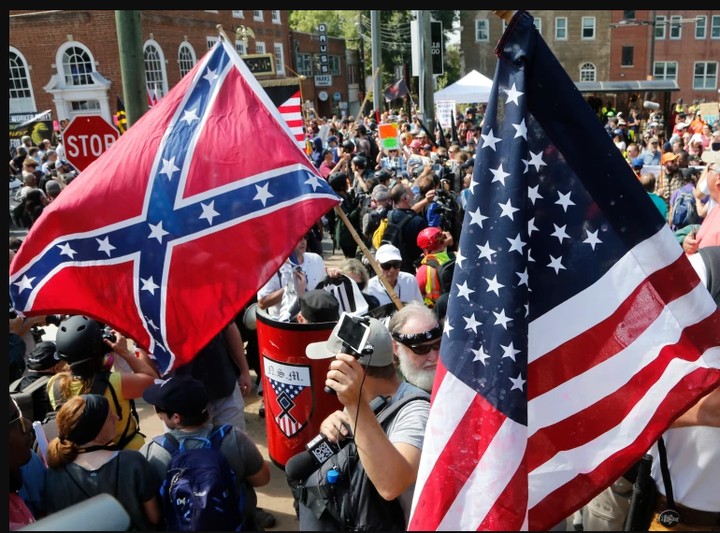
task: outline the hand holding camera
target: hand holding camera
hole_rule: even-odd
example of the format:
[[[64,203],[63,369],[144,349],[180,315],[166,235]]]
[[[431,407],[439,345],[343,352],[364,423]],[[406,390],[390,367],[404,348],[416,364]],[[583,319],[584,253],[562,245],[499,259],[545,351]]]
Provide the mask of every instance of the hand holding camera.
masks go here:
[[[326,388],[333,390],[338,397],[339,401],[344,405],[351,415],[355,414],[351,411],[356,409],[360,396],[364,374],[364,370],[357,360],[356,356],[344,353],[340,353],[330,366],[330,370],[327,375]]]

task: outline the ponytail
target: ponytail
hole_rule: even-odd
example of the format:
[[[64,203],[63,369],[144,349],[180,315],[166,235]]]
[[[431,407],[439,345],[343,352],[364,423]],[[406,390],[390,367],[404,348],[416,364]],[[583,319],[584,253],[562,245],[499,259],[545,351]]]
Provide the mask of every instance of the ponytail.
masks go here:
[[[72,463],[77,458],[79,449],[77,444],[68,440],[58,438],[54,438],[48,445],[47,460],[48,466],[53,469],[61,469]]]

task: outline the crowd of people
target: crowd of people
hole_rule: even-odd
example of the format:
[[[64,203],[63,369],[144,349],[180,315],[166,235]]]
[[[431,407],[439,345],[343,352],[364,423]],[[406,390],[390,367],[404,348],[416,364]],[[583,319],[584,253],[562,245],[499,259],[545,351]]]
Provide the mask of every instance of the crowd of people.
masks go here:
[[[349,355],[336,326],[327,341],[307,346],[309,359],[330,359],[326,383],[344,407],[322,423],[322,437],[336,451],[333,466],[312,464],[293,480],[288,464],[288,480],[296,505],[301,530],[406,529],[420,461],[454,266],[484,119],[484,105],[456,114],[457,132],[428,131],[420,115],[397,110],[367,117],[307,121],[308,158],[341,199],[342,217],[329,211],[299,240],[290,256],[234,321],[227,325],[192,362],[161,378],[151,356],[123,336],[84,316],[64,317],[55,342],[43,341],[36,331],[49,318],[10,318],[10,530],[17,529],[103,493],[114,495],[130,516],[133,528],[140,530],[263,530],[276,524],[273,516],[258,507],[255,489],[269,484],[271,474],[257,446],[245,432],[244,400],[252,390],[251,369],[261,385],[257,335],[246,321],[252,307],[280,322],[336,323],[345,313],[368,327],[370,350]],[[720,130],[702,122],[699,114],[678,114],[666,140],[660,120],[644,121],[633,108],[627,121],[620,116],[606,117],[608,131],[682,245],[704,284],[718,303],[720,268]],[[15,224],[30,228],[43,211],[77,175],[65,162],[62,145],[34,147],[29,137],[11,156],[10,172],[22,180]],[[709,443],[720,427],[717,390],[679,420],[667,436],[674,462],[687,453],[683,440],[700,434]],[[582,511],[585,529],[617,530],[624,520],[607,517],[627,514],[627,480],[620,480]],[[141,399],[153,407],[166,433],[151,437],[142,434],[134,403]],[[708,487],[683,480],[676,484],[675,502],[689,510],[709,505],[696,494]],[[322,242],[327,233],[346,260],[339,268],[329,268],[324,261]],[[378,132],[384,122],[399,125],[398,150],[385,150]],[[703,464],[720,459],[716,441],[712,450],[701,450]],[[701,508],[705,519],[720,512],[720,502],[714,509]],[[22,242],[11,242],[10,262]],[[43,434],[34,432],[32,422],[42,422]],[[660,471],[653,473],[659,485],[664,480]]]

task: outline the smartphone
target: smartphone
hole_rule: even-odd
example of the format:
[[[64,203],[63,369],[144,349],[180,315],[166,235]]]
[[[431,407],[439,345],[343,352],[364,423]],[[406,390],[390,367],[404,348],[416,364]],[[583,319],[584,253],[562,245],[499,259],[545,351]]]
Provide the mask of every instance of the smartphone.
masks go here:
[[[368,325],[356,318],[344,312],[341,316],[338,324],[337,335],[344,345],[344,349],[350,348],[355,354],[350,353],[350,355],[355,355],[360,356],[365,348],[370,334],[370,329]]]
[[[440,164],[434,164],[433,167],[433,171],[437,173],[441,172],[442,170],[442,165]]]

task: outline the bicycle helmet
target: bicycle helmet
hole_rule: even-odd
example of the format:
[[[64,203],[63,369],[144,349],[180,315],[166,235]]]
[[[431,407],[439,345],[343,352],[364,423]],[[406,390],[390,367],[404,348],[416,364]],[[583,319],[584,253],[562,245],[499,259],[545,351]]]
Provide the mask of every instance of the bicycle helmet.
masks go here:
[[[443,232],[438,228],[434,227],[430,227],[423,230],[418,234],[417,241],[417,246],[423,250],[431,250],[441,247],[445,239]]]
[[[362,169],[366,169],[367,167],[367,161],[365,157],[358,155],[356,155],[356,156],[352,158],[352,163],[357,167]]]
[[[350,153],[354,152],[355,148],[355,144],[352,141],[346,140],[341,145],[343,149],[346,153]]]
[[[56,337],[57,354],[59,359],[71,364],[103,356],[109,351],[103,341],[103,327],[97,322],[85,316],[73,316],[60,325]]]
[[[385,169],[381,169],[381,170],[376,171],[373,177],[377,179],[380,183],[388,182],[392,179],[392,175],[389,171]]]

